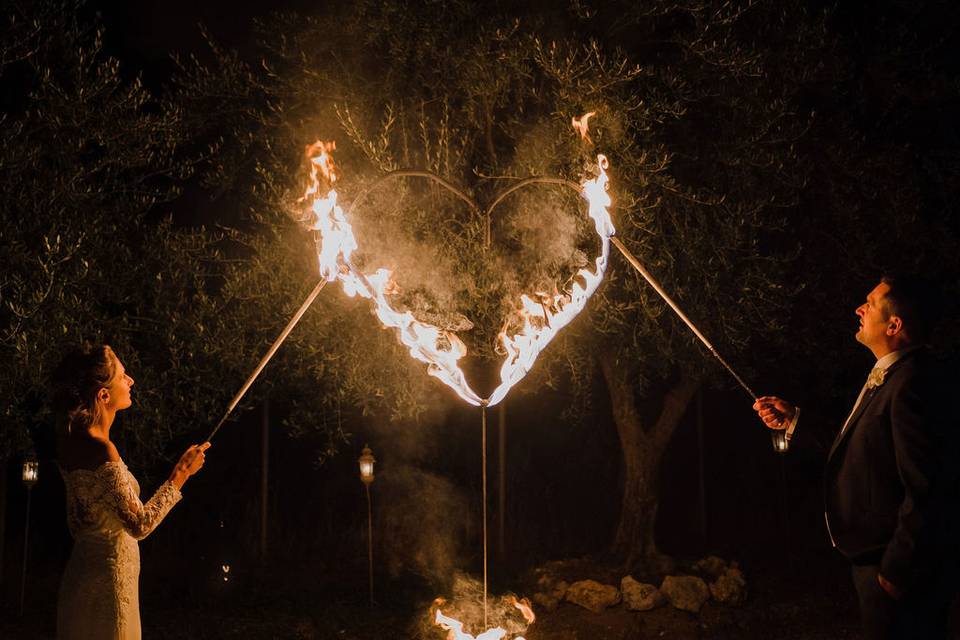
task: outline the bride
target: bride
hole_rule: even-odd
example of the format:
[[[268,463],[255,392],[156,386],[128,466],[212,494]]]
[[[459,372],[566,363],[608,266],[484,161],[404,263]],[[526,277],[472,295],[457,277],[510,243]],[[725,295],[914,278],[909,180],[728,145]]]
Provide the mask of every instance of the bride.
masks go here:
[[[67,519],[74,546],[61,583],[58,605],[57,636],[61,640],[98,639],[136,640],[141,637],[138,595],[139,559],[138,541],[150,533],[181,498],[180,490],[187,479],[201,468],[209,443],[191,446],[181,457],[169,477],[146,503],[141,502],[139,484],[127,468],[110,438],[110,429],[117,412],[131,406],[131,388],[134,382],[110,347],[104,345],[91,349],[74,351],[66,356],[54,374],[54,408],[58,414],[57,457],[66,488]]]

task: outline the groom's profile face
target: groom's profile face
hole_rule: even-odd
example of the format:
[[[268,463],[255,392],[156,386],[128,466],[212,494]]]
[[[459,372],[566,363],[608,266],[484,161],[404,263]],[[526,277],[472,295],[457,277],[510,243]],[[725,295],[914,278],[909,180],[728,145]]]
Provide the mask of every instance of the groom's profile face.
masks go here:
[[[880,283],[866,296],[866,302],[857,308],[856,313],[860,320],[859,328],[856,334],[856,339],[869,348],[883,344],[886,340],[890,316],[885,298],[890,289],[889,285],[885,283]]]

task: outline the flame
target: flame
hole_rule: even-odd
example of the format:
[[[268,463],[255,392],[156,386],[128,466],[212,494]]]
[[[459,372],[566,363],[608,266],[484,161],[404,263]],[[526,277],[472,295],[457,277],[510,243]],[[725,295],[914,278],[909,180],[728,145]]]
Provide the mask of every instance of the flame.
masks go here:
[[[607,210],[612,202],[608,193],[607,158],[603,155],[598,155],[599,174],[595,179],[584,183],[582,192],[589,204],[589,212],[602,243],[601,254],[596,258],[594,271],[584,268],[579,271],[569,293],[559,293],[549,296],[541,295],[541,301],[535,301],[528,296],[522,295],[520,313],[524,327],[513,337],[501,331],[499,338],[507,356],[501,368],[501,383],[489,397],[489,406],[495,405],[503,399],[512,387],[528,373],[539,354],[560,330],[576,317],[602,281],[607,266],[610,248],[609,240],[615,231]]]
[[[573,127],[580,135],[582,140],[593,143],[588,134],[589,125],[588,122],[590,118],[597,114],[592,110],[579,118],[572,118],[571,122]]]
[[[476,636],[471,635],[463,630],[463,623],[451,617],[444,615],[438,607],[435,617],[435,624],[448,631],[447,640],[501,640],[509,633],[501,627],[497,627],[487,630]],[[513,640],[524,640],[523,636],[516,636]],[[529,615],[533,617],[532,610]],[[533,620],[528,618],[529,623]],[[528,615],[524,613],[525,618]]]
[[[521,613],[525,619],[528,625],[534,623],[536,619],[536,617],[532,610],[532,608],[529,600],[525,598],[518,600],[512,596],[507,596],[507,601],[512,603]]]
[[[362,274],[352,265],[351,256],[358,245],[351,226],[337,200],[339,194],[331,187],[338,177],[332,156],[336,143],[319,141],[305,148],[311,165],[310,182],[303,199],[309,203],[309,227],[319,232],[318,260],[321,276],[329,282],[339,280],[345,293],[352,297],[358,295],[374,302],[376,315],[385,327],[395,329],[411,356],[428,365],[428,373],[450,387],[465,401],[476,406],[492,406],[501,401],[512,387],[530,370],[539,354],[559,331],[576,316],[602,281],[609,255],[609,240],[614,231],[607,209],[611,202],[607,189],[607,158],[598,155],[599,176],[583,184],[582,194],[589,204],[589,212],[602,243],[602,251],[595,263],[595,270],[580,269],[570,292],[538,295],[537,301],[525,295],[521,296],[519,314],[522,321],[522,330],[512,337],[501,331],[499,339],[507,355],[501,370],[501,383],[488,399],[481,398],[468,384],[458,362],[467,352],[465,344],[454,333],[415,319],[412,313],[394,311],[387,297],[399,291],[388,269],[380,269],[370,274]],[[331,186],[323,195],[322,180]],[[585,125],[590,113],[581,119]]]
[[[318,171],[323,176],[326,181],[332,185],[336,181],[337,177],[336,169],[333,160],[332,153],[336,150],[336,145],[334,141],[327,142],[317,141],[307,146],[305,151],[306,157],[311,161],[311,179],[316,180]]]

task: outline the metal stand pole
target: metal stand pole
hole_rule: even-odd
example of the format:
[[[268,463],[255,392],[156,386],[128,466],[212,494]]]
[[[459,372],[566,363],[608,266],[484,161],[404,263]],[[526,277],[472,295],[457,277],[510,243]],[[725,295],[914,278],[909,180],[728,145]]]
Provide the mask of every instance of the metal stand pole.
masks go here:
[[[368,512],[368,571],[369,593],[369,600],[371,607],[374,603],[373,568],[372,524],[372,511],[370,489],[369,484],[365,484]]]
[[[488,584],[487,557],[487,538],[488,534],[487,529],[487,486],[486,433],[487,429],[486,420],[486,407],[482,407],[482,492],[483,506],[482,510],[483,518],[483,605],[484,619],[483,628],[488,629],[488,623],[487,598]]]
[[[25,589],[28,559],[28,544],[32,491],[32,487],[28,485],[27,492],[24,539],[23,548],[23,556],[21,582],[19,606],[19,615],[22,617],[24,611],[25,593]]]
[[[498,549],[501,562],[506,560],[505,532],[506,516],[506,399],[499,404],[498,423],[498,451],[499,467],[498,490],[499,494],[498,515]]]

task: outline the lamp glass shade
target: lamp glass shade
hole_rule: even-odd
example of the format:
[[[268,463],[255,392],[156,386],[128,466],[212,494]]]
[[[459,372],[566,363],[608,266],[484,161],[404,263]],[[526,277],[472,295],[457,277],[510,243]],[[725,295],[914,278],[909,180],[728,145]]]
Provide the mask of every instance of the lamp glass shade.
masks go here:
[[[777,453],[784,454],[789,450],[789,441],[786,436],[786,430],[773,430],[771,433],[771,437],[773,448]]]
[[[35,457],[30,456],[24,460],[22,470],[22,480],[28,487],[33,485],[38,481],[39,471],[39,464]]]
[[[369,447],[365,446],[358,461],[360,472],[361,481],[365,483],[369,483],[373,481],[374,477],[374,469],[375,459]]]

